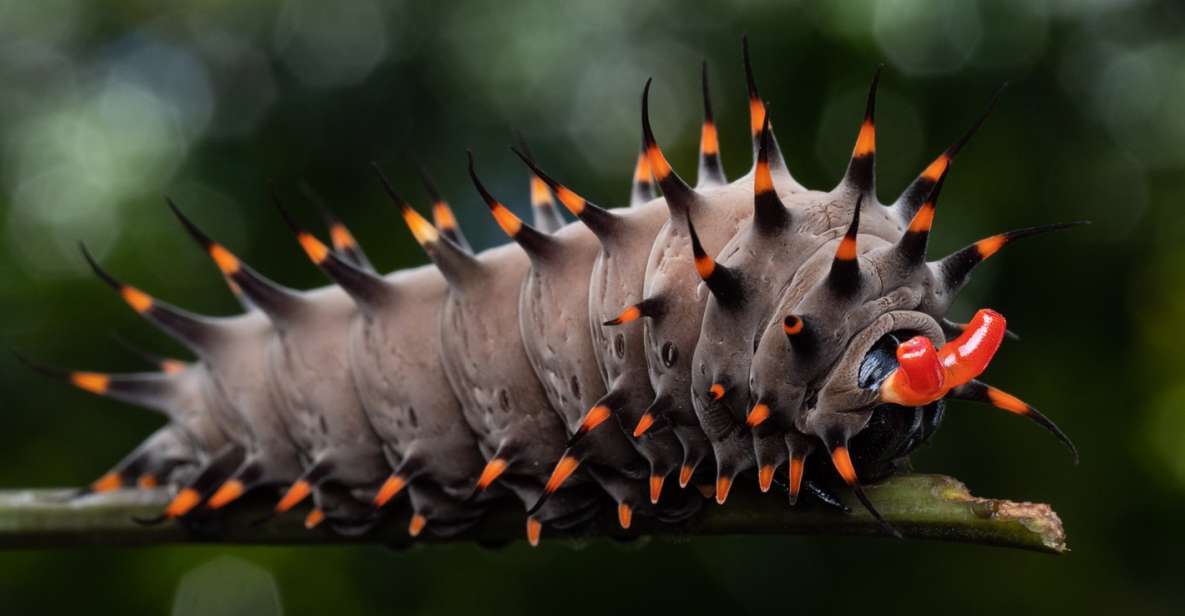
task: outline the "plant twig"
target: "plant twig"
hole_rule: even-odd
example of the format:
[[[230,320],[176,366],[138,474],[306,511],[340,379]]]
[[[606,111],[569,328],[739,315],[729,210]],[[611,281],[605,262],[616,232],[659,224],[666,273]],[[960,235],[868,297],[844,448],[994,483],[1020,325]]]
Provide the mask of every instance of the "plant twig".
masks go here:
[[[368,535],[355,538],[337,536],[325,529],[304,530],[299,513],[291,513],[262,524],[253,524],[268,510],[265,503],[235,507],[217,529],[198,532],[175,522],[146,527],[132,519],[157,516],[169,498],[163,490],[114,492],[71,499],[69,490],[12,490],[0,492],[0,548],[61,547],[88,545],[124,546],[205,542],[243,544],[318,544],[356,542],[377,542],[397,546],[426,541],[438,541],[427,532],[414,541],[406,534],[407,514],[398,514]],[[884,517],[909,538],[1002,546],[1058,554],[1068,550],[1059,516],[1047,505],[973,497],[962,483],[945,475],[900,475],[866,490]],[[706,503],[703,511],[687,523],[669,526],[637,517],[630,531],[621,530],[609,512],[581,535],[613,537],[723,535],[883,535],[879,525],[853,500],[846,501],[853,513],[847,514],[811,505],[788,507],[784,494],[751,494],[746,490],[736,490],[725,507]],[[503,544],[524,537],[524,512],[509,501],[486,516],[477,527],[449,541],[476,541],[485,544]],[[561,534],[545,530],[544,541],[556,540]]]

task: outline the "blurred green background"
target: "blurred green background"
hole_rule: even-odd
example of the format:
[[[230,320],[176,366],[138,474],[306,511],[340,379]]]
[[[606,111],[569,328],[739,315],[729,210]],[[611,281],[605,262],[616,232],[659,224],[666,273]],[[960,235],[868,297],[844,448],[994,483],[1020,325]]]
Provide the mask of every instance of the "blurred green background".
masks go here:
[[[1083,450],[1078,468],[1054,440],[1026,422],[973,405],[952,404],[943,431],[914,459],[917,469],[959,476],[978,494],[1053,503],[1065,521],[1073,552],[1061,558],[970,546],[864,539],[750,537],[619,545],[602,542],[489,551],[470,546],[429,547],[396,554],[379,547],[90,549],[0,552],[0,602],[6,613],[78,610],[127,613],[396,613],[695,611],[915,612],[919,609],[1179,613],[1185,602],[1185,358],[1179,326],[1185,318],[1185,112],[1185,6],[1132,0],[777,3],[746,0],[667,4],[640,1],[439,3],[361,1],[199,2],[0,0],[0,340],[59,366],[113,370],[143,367],[109,338],[113,331],[160,352],[182,351],[141,322],[85,270],[74,243],[84,239],[112,271],[160,297],[198,311],[227,314],[237,309],[207,259],[186,240],[162,204],[170,194],[212,233],[273,278],[300,288],[323,284],[266,202],[265,182],[275,180],[310,225],[316,212],[296,195],[305,180],[337,208],[381,268],[407,267],[424,261],[367,167],[380,160],[409,197],[426,206],[409,161],[420,160],[436,175],[476,245],[503,242],[463,174],[464,149],[473,148],[486,183],[521,214],[527,212],[525,172],[506,148],[520,129],[545,167],[600,204],[624,204],[639,136],[638,101],[644,79],[653,75],[656,132],[680,173],[693,177],[699,113],[699,62],[709,60],[725,166],[734,178],[750,166],[740,38],[749,33],[758,80],[796,178],[812,188],[830,188],[842,173],[858,124],[868,80],[879,63],[886,64],[878,109],[880,197],[889,202],[924,165],[972,122],[1002,81],[1012,84],[985,128],[963,152],[945,188],[932,250],[937,255],[1002,229],[1086,218],[1093,226],[1011,246],[979,271],[953,314],[964,318],[983,305],[1001,310],[1024,340],[1006,345],[987,376],[1057,420]],[[158,418],[45,381],[6,356],[0,360],[0,488],[81,485],[93,479],[158,425]]]

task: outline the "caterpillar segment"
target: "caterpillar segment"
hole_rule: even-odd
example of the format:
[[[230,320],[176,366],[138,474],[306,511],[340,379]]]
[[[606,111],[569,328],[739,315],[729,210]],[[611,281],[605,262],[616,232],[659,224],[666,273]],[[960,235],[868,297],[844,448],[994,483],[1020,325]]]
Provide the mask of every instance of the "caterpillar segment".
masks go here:
[[[365,532],[394,509],[408,510],[408,533],[450,536],[474,525],[494,501],[510,496],[523,504],[526,539],[534,546],[547,529],[577,529],[610,506],[625,529],[640,515],[666,522],[687,519],[709,498],[723,505],[734,489],[785,490],[792,506],[805,494],[831,507],[846,510],[831,489],[848,489],[894,535],[862,487],[895,471],[898,462],[931,437],[943,419],[946,399],[981,401],[1049,429],[1077,457],[1073,444],[1049,418],[1018,398],[980,380],[1009,331],[1003,316],[986,308],[961,325],[946,313],[976,267],[1014,241],[1076,224],[1044,225],[989,236],[939,259],[927,255],[939,198],[953,161],[986,118],[997,98],[960,138],[934,158],[890,205],[876,196],[876,70],[845,173],[829,190],[808,190],[793,178],[773,131],[768,105],[759,95],[746,39],[742,46],[753,150],[753,168],[730,183],[724,171],[705,64],[701,68],[703,107],[697,182],[691,187],[672,169],[650,126],[648,81],[642,94],[642,147],[634,169],[629,208],[600,208],[542,171],[521,141],[515,152],[530,169],[531,224],[486,189],[469,159],[470,179],[510,244],[474,253],[446,201],[421,169],[435,223],[415,212],[379,170],[382,185],[432,264],[380,276],[349,229],[305,187],[329,227],[327,243],[301,227],[275,199],[303,252],[334,284],[306,291],[291,290],[261,276],[169,204],[189,234],[211,258],[245,310],[237,316],[209,317],[184,311],[112,277],[83,249],[93,269],[134,311],[193,350],[197,362],[158,364],[158,373],[116,374],[38,369],[89,392],[160,410],[169,421],[88,488],[93,492],[166,484],[177,492],[160,519],[202,520],[256,490],[276,491],[278,513],[314,501],[304,524],[348,534]],[[556,200],[579,221],[566,226]]]
[[[346,502],[351,490],[375,490],[390,471],[382,452],[381,444],[364,413],[354,387],[347,359],[349,325],[356,310],[352,299],[336,285],[304,292],[287,289],[257,273],[222,245],[213,241],[170,201],[170,208],[194,241],[206,251],[224,275],[235,283],[268,320],[265,337],[266,373],[265,384],[282,417],[288,435],[300,453],[302,472],[289,484],[276,508],[277,514],[287,511],[317,490],[316,505],[341,530],[350,525],[349,512],[357,512],[359,530],[369,522],[360,503]],[[210,504],[223,507],[255,486],[268,483],[263,462],[249,458],[231,481],[225,482]],[[320,489],[331,483],[346,489]]]
[[[231,442],[210,459],[188,484],[183,484],[163,514],[163,519],[179,518],[191,513],[217,490],[224,481],[232,479],[238,468],[259,467],[265,471],[256,484],[275,487],[295,480],[301,473],[298,450],[289,437],[281,412],[264,383],[268,377],[266,347],[272,328],[266,317],[256,309],[236,317],[206,317],[186,311],[156,299],[137,288],[120,282],[100,267],[84,246],[83,255],[97,276],[118,292],[125,303],[150,322],[185,345],[199,357],[209,377],[205,385],[207,409],[216,424]]]
[[[716,497],[720,503],[736,474],[752,466],[713,449],[691,402],[691,363],[700,330],[685,323],[701,323],[706,294],[696,291],[701,277],[709,278],[719,291],[734,284],[733,277],[723,268],[711,273],[712,262],[705,257],[689,261],[686,257],[693,243],[688,221],[692,218],[700,220],[705,233],[696,236],[696,243],[706,244],[707,250],[718,251],[737,231],[742,221],[751,214],[749,191],[743,183],[692,189],[673,170],[655,139],[650,124],[647,92],[643,99],[643,121],[651,165],[662,189],[669,218],[657,235],[648,258],[643,294],[647,300],[662,298],[664,310],[661,315],[644,321],[645,354],[650,382],[656,393],[652,407],[663,410],[663,419],[671,424],[684,450],[680,474],[688,467],[693,475],[707,461],[700,483],[707,481],[717,486]],[[751,457],[750,448],[746,447],[743,455]]]
[[[522,338],[530,361],[549,401],[566,426],[570,444],[555,464],[541,498],[530,508],[533,513],[580,468],[586,468],[591,476],[618,505],[619,521],[630,522],[634,513],[650,515],[653,505],[647,482],[649,466],[621,429],[593,430],[585,437],[572,440],[581,427],[586,410],[594,407],[607,392],[594,359],[592,338],[588,325],[588,292],[572,292],[565,280],[589,280],[600,244],[595,235],[582,225],[572,225],[550,235],[544,235],[520,221],[487,191],[473,171],[471,159],[471,175],[477,189],[504,231],[525,250],[532,263],[523,284],[518,314]],[[681,519],[686,513],[665,506],[657,515],[663,519]]]
[[[39,364],[19,355],[21,360],[35,370],[51,378],[64,381],[83,391],[161,413],[169,421],[88,487],[91,492],[101,492],[132,486],[144,488],[185,483],[194,477],[198,467],[208,461],[209,457],[229,441],[207,410],[205,386],[209,377],[202,364],[164,358],[156,359],[161,371],[119,374],[63,370]]]
[[[390,471],[371,501],[375,507],[382,508],[406,491],[416,520],[417,534],[426,528],[436,536],[448,536],[464,530],[480,519],[489,498],[466,503],[474,479],[485,465],[473,434],[464,423],[459,403],[442,371],[440,338],[433,324],[449,289],[436,267],[423,266],[380,276],[357,267],[298,225],[279,203],[282,215],[312,263],[349,294],[356,306],[349,332],[348,360],[355,387],[367,417],[380,439]]]
[[[600,240],[600,250],[593,265],[588,287],[589,307],[587,317],[591,326],[594,356],[607,389],[607,393],[585,412],[574,438],[581,439],[594,430],[616,428],[631,434],[655,398],[646,370],[642,323],[636,320],[622,325],[604,325],[619,314],[624,306],[629,306],[641,301],[645,276],[645,262],[657,234],[667,218],[665,206],[658,200],[624,209],[608,210],[595,205],[533,166],[533,171],[548,183],[560,202]],[[649,494],[653,504],[660,500],[667,477],[677,474],[684,457],[681,446],[669,425],[662,425],[644,438],[633,439],[634,446],[649,463]]]
[[[549,402],[565,426],[569,439],[579,430],[584,411],[594,405],[606,392],[593,356],[591,335],[587,326],[588,292],[572,292],[566,280],[588,280],[599,246],[597,239],[585,226],[573,225],[550,235],[523,222],[484,188],[476,173],[470,156],[470,173],[473,183],[501,229],[524,250],[530,261],[530,267],[524,279],[519,299],[519,327],[527,356]],[[620,430],[600,430],[570,445],[555,463],[541,497],[528,511],[532,514],[544,506],[548,497],[562,487],[571,476],[583,467],[620,507],[625,506],[632,512],[649,503],[644,492],[645,462]],[[552,190],[533,172],[532,181],[538,180],[550,195]],[[532,160],[524,150],[524,160]]]
[[[400,208],[414,236],[447,279],[449,290],[438,315],[444,371],[461,405],[466,422],[474,432],[487,464],[477,479],[475,494],[498,484],[507,488],[529,509],[541,498],[553,464],[561,458],[567,439],[564,423],[549,403],[540,381],[522,376],[534,374],[519,331],[518,312],[520,290],[532,264],[521,244],[502,245],[471,256],[431,229],[429,224],[403,200],[383,177],[388,194]],[[567,529],[591,519],[598,512],[599,489],[581,476],[556,492],[541,509],[531,513],[532,526]],[[543,251],[547,236],[524,225],[503,206],[494,214],[505,229],[522,235],[521,241]]]

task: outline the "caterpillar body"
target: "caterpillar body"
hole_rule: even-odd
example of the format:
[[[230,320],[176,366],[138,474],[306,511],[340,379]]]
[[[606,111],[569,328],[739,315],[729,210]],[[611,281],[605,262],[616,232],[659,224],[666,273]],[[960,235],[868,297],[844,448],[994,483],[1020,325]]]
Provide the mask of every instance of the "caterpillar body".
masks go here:
[[[334,284],[305,292],[286,288],[262,276],[168,203],[188,234],[207,252],[246,310],[236,317],[207,317],[174,307],[110,275],[83,249],[90,266],[137,312],[194,351],[198,361],[158,360],[158,372],[127,374],[63,371],[36,365],[88,391],[162,411],[170,421],[87,489],[94,492],[169,484],[176,494],[160,519],[189,519],[213,514],[250,492],[271,490],[281,513],[312,497],[309,528],[325,521],[339,533],[364,533],[405,494],[412,513],[409,532],[450,536],[475,524],[492,502],[510,497],[522,502],[532,545],[546,528],[576,529],[609,505],[627,529],[635,513],[674,523],[694,515],[709,498],[723,505],[737,478],[755,470],[760,491],[783,485],[793,505],[804,491],[841,508],[828,487],[836,474],[879,519],[860,486],[892,473],[898,462],[934,433],[949,398],[980,401],[1038,422],[1075,450],[1055,424],[1017,398],[977,380],[1008,332],[1002,315],[983,309],[965,326],[946,319],[947,309],[975,266],[1015,239],[1068,226],[1048,225],[993,235],[941,259],[927,262],[927,244],[942,186],[954,158],[983,120],[930,163],[893,204],[879,204],[874,185],[876,73],[845,176],[831,191],[807,190],[790,175],[756,86],[746,44],[744,49],[754,166],[731,183],[725,175],[703,66],[703,113],[697,183],[690,186],[671,168],[649,124],[649,81],[642,95],[642,140],[628,208],[603,209],[545,172],[524,147],[514,151],[530,169],[533,222],[523,221],[481,183],[471,153],[468,168],[476,190],[511,243],[474,254],[448,205],[425,175],[434,222],[418,214],[379,170],[382,185],[433,264],[380,276],[344,225],[328,213],[329,245],[292,221],[277,197],[277,205],[305,254]],[[556,201],[579,220],[566,225]]]

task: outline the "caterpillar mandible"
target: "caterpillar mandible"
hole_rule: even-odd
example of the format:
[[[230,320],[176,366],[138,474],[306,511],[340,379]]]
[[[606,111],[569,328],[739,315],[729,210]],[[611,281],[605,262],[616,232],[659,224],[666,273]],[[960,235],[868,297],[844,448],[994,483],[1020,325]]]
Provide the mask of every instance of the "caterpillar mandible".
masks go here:
[[[174,307],[111,275],[83,248],[89,266],[136,312],[192,350],[198,361],[159,360],[160,372],[121,375],[35,367],[82,389],[162,411],[170,421],[86,490],[169,484],[176,493],[159,520],[197,520],[232,505],[249,492],[275,492],[277,514],[313,499],[306,527],[325,523],[339,533],[363,534],[406,497],[410,532],[451,536],[473,526],[494,501],[513,497],[523,506],[527,539],[537,545],[543,529],[577,529],[610,506],[624,529],[637,514],[675,523],[694,515],[709,498],[723,505],[738,478],[755,471],[758,490],[783,485],[793,506],[803,492],[842,509],[830,486],[837,476],[892,535],[861,487],[886,476],[939,427],[947,398],[983,402],[1037,422],[1078,453],[1056,425],[1022,400],[978,380],[1008,333],[1004,316],[984,308],[965,326],[946,319],[947,310],[975,267],[1015,240],[1075,224],[1054,224],[993,235],[934,261],[926,253],[942,187],[955,157],[988,114],[929,164],[893,203],[880,204],[875,188],[877,70],[845,175],[830,191],[807,189],[791,176],[758,89],[745,40],[742,58],[747,82],[753,162],[747,174],[728,182],[713,119],[706,62],[702,67],[703,119],[697,182],[691,186],[671,167],[651,127],[648,80],[641,98],[642,138],[627,209],[599,207],[545,171],[523,144],[514,151],[529,170],[533,221],[522,220],[482,184],[472,152],[468,164],[473,187],[512,243],[474,253],[449,207],[426,174],[422,176],[433,206],[431,222],[402,197],[376,164],[380,183],[432,264],[380,276],[343,223],[327,212],[329,245],[296,223],[273,190],[275,205],[305,254],[333,283],[307,292],[283,287],[254,270],[168,202],[187,234],[207,253],[245,310],[239,316],[209,317]],[[565,224],[556,200],[578,220]]]

